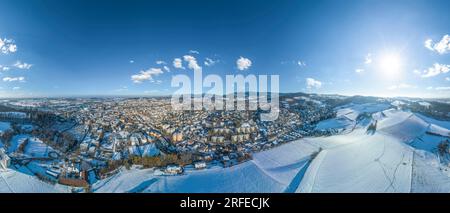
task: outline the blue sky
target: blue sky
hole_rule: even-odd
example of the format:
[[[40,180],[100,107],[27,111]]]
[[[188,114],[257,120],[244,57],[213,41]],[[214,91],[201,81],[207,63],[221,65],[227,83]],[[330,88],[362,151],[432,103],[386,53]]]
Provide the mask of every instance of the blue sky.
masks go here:
[[[67,0],[63,1],[33,0],[0,0],[0,34],[2,50],[0,54],[0,97],[33,97],[103,95],[150,95],[169,94],[176,89],[169,86],[173,75],[180,74],[192,75],[193,71],[189,67],[189,61],[202,68],[204,74],[218,74],[223,76],[229,74],[278,74],[280,78],[280,91],[285,92],[302,92],[359,95],[431,97],[450,97],[450,37],[446,36],[450,33],[450,1],[384,1],[380,0],[360,1],[341,0],[323,1],[239,1],[235,0],[199,1],[169,1]],[[181,68],[174,67],[175,58],[181,59]],[[236,62],[242,57],[241,70]]]

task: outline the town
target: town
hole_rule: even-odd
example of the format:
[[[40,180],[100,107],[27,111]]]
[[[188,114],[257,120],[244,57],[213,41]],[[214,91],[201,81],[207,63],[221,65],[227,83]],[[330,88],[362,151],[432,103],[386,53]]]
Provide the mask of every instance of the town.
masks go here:
[[[186,169],[201,170],[215,166],[230,167],[252,159],[252,154],[265,150],[305,137],[327,136],[340,133],[340,128],[320,129],[315,127],[319,122],[336,117],[336,106],[365,99],[360,97],[333,96],[295,93],[281,96],[279,118],[274,121],[260,121],[259,110],[226,111],[192,110],[184,111],[172,110],[169,97],[76,98],[42,99],[24,99],[2,100],[0,107],[0,169],[12,168],[21,171],[25,170],[45,182],[70,186],[74,192],[90,192],[90,186],[99,180],[107,178],[117,173],[122,168],[128,169],[132,167],[157,169],[156,175],[182,175]],[[402,103],[412,109],[427,112],[428,106]],[[434,112],[447,119],[450,115]],[[376,101],[389,103],[393,100],[385,99]],[[376,129],[376,123],[372,126]]]
[[[171,111],[170,98],[134,98],[32,99],[3,101],[0,118],[4,126],[9,125],[0,133],[3,144],[3,156],[10,158],[9,165],[17,168],[26,167],[39,178],[48,182],[64,184],[87,189],[90,184],[114,174],[119,167],[137,165],[147,168],[154,167],[161,168],[161,175],[174,175],[183,173],[184,168],[204,169],[213,165],[229,167],[252,158],[252,153],[267,149],[308,135],[321,134],[314,131],[314,123],[335,116],[332,108],[326,104],[307,97],[282,98],[279,117],[275,122],[260,121],[258,114],[262,111],[209,111],[205,110]]]

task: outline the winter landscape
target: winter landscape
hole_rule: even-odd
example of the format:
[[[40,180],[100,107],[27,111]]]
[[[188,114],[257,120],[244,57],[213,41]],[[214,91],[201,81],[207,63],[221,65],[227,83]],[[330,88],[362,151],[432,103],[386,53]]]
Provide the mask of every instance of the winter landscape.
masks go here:
[[[268,134],[270,127],[248,120],[243,126],[253,123],[259,129],[251,134],[249,141],[227,141],[227,133],[224,142],[211,142],[212,136],[205,135],[205,143],[193,142],[187,138],[178,142],[175,137],[168,137],[169,131],[157,128],[150,130],[148,126],[133,130],[126,124],[97,126],[83,119],[86,125],[74,120],[69,128],[62,124],[70,121],[62,115],[54,117],[59,121],[54,123],[52,128],[61,128],[57,132],[69,131],[75,137],[73,146],[63,139],[46,140],[39,129],[44,117],[35,120],[31,117],[40,110],[27,111],[31,108],[20,108],[22,112],[2,112],[1,133],[2,165],[0,187],[0,192],[215,192],[287,192],[291,193],[312,192],[450,192],[450,117],[449,104],[442,101],[433,101],[363,97],[326,96],[302,94],[289,94],[281,98],[283,113],[314,114],[304,107],[314,103],[319,108],[327,109],[332,102],[332,117],[311,121],[299,119],[298,123],[279,128],[289,128],[290,132],[279,134]],[[138,157],[144,159],[151,156],[161,157],[173,154],[190,156],[183,161],[176,161],[165,166],[151,166],[131,159]],[[59,106],[64,101],[64,108],[59,108],[60,112],[73,108],[78,102],[69,105],[67,100],[58,102],[47,100],[15,100],[2,102],[4,106],[17,106],[21,103],[32,103],[49,108]],[[206,122],[199,122],[204,129],[226,128],[233,132],[242,129],[218,122],[207,125],[210,120],[201,120]],[[166,149],[155,140],[163,137],[173,149]],[[117,128],[124,137],[112,137]],[[168,132],[153,137],[152,131]],[[56,143],[64,143],[74,148],[69,149]],[[95,133],[105,131],[100,139]],[[83,135],[77,135],[81,125]],[[116,161],[121,164],[110,168]],[[217,114],[214,120],[223,118]],[[179,132],[187,136],[189,132]],[[61,138],[70,138],[68,134]],[[125,98],[122,102],[131,101]],[[4,137],[12,132],[12,136]]]
[[[249,0],[126,0],[0,0],[0,193],[245,193],[349,193],[353,192],[382,193],[450,193],[450,17],[448,0],[283,0],[271,1]]]

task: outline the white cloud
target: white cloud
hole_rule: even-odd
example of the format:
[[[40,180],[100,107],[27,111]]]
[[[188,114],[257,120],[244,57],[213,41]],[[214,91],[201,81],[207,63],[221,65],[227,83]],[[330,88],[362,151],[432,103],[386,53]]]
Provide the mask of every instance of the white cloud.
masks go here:
[[[205,58],[204,65],[207,66],[211,66],[215,65],[218,61],[219,60],[214,60],[209,58]]]
[[[163,73],[163,71],[159,68],[150,68],[150,69],[143,71],[145,70],[140,71],[139,74],[132,75],[131,78],[134,83],[142,83],[143,81],[150,80],[148,81],[153,80],[153,76],[156,76]]]
[[[390,90],[403,89],[405,89],[417,88],[417,86],[412,85],[404,83],[402,83],[397,85],[393,85],[387,88]]]
[[[129,63],[134,63],[134,60],[130,60]]]
[[[371,64],[372,62],[372,54],[370,53],[368,53],[365,58],[365,64]]]
[[[291,65],[289,64],[297,65],[301,67],[303,67],[307,66],[306,62],[302,60],[293,60],[289,61],[281,61],[280,64],[283,65]]]
[[[306,66],[306,62],[304,61],[299,60],[298,62],[297,60],[297,65],[299,65],[301,67],[305,67]]]
[[[446,73],[450,71],[450,65],[435,63],[434,65],[426,70],[424,70],[422,76],[420,76],[424,78],[436,76],[442,73]]]
[[[316,88],[316,89],[321,88],[322,84],[323,83],[319,81],[312,78],[306,78],[306,85],[307,89],[311,89]]]
[[[161,91],[154,89],[156,90],[148,90],[144,91],[145,94],[154,93],[158,93]]]
[[[0,71],[6,71],[10,70],[10,67],[6,66],[4,66],[0,65]]]
[[[30,69],[32,66],[32,64],[24,63],[20,62],[22,61],[17,61],[13,66],[20,69]]]
[[[151,80],[152,83],[161,84],[162,82],[162,80]]]
[[[417,75],[420,75],[422,73],[418,70],[416,69],[412,71],[414,72],[413,73]]]
[[[393,90],[397,89],[397,86],[395,85],[391,85],[393,86],[388,87],[388,90]]]
[[[11,89],[16,90],[20,90],[22,88],[18,87],[14,87]]]
[[[163,66],[163,68],[166,72],[170,72],[170,68],[167,66]]]
[[[426,40],[424,44],[425,47],[430,50],[438,52],[440,54],[444,54],[448,52],[450,52],[450,36],[448,35],[444,35],[440,41],[436,43],[433,44],[433,40],[429,39]]]
[[[198,65],[196,58],[190,55],[187,55],[183,56],[183,57],[186,62],[188,62],[188,68],[189,68],[195,71],[201,71],[202,68]]]
[[[252,61],[250,59],[246,58],[245,58],[241,56],[236,62],[237,68],[242,71],[245,70],[249,69],[252,65]]]
[[[357,73],[361,73],[365,71],[366,70],[362,69],[358,68],[359,69],[355,69],[356,74]]]
[[[437,87],[434,89],[439,90],[450,90],[450,87]]]
[[[424,46],[428,49],[434,51],[433,46],[433,44],[431,43],[433,43],[432,39],[428,39],[424,42]]]
[[[161,65],[166,64],[166,62],[161,60],[159,60],[155,62],[157,63],[155,64]]]
[[[25,78],[23,77],[4,77],[3,80],[5,82],[12,82],[17,81],[24,82],[25,80]]]
[[[173,66],[176,68],[181,69],[185,69],[182,64],[182,59],[178,58],[175,58],[173,61]]]
[[[199,52],[195,50],[189,50],[189,53],[192,54],[199,54]]]
[[[17,51],[17,47],[13,40],[11,39],[1,39],[0,37],[0,50],[3,54],[7,54],[16,52]]]
[[[122,86],[121,88],[114,90],[117,92],[121,92],[128,91],[128,87],[126,86]]]
[[[445,91],[450,90],[450,87],[446,86],[448,87],[438,87],[432,88],[434,87],[430,86],[425,89],[429,90],[433,90],[433,89],[437,91]]]
[[[446,81],[450,81],[450,77],[446,77],[445,79]]]

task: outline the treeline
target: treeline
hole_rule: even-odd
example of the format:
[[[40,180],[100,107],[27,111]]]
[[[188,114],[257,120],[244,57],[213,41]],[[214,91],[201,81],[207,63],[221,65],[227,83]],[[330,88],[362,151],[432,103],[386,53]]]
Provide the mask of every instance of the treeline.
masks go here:
[[[8,129],[1,134],[0,138],[8,147],[11,141],[14,136],[21,133],[20,128],[20,126],[16,123],[12,122],[11,125],[11,129]]]
[[[56,130],[53,129],[37,128],[31,132],[31,135],[37,137],[41,140],[46,144],[53,147],[65,152],[70,150],[73,147],[77,145],[79,141],[77,139],[72,133],[68,132],[60,132]]]
[[[179,154],[170,154],[158,156],[146,156],[142,157],[138,156],[133,156],[130,158],[131,162],[131,164],[136,165],[141,165],[145,168],[158,167],[163,167],[172,164],[176,164],[182,166],[189,165],[187,164],[192,164],[192,154],[188,153],[181,153]]]
[[[441,141],[438,145],[438,151],[441,156],[445,156],[445,155],[450,153],[449,146],[450,148],[450,142],[448,139],[446,140]]]
[[[160,167],[164,167],[168,165],[174,164],[182,166],[192,164],[193,160],[192,154],[188,153],[181,153],[179,154],[171,154],[156,156],[146,156],[142,157],[138,156],[133,156],[128,159],[120,160],[112,160],[108,161],[107,166],[99,170],[99,175],[105,175],[123,166],[128,169],[133,165],[141,165],[145,168]]]

